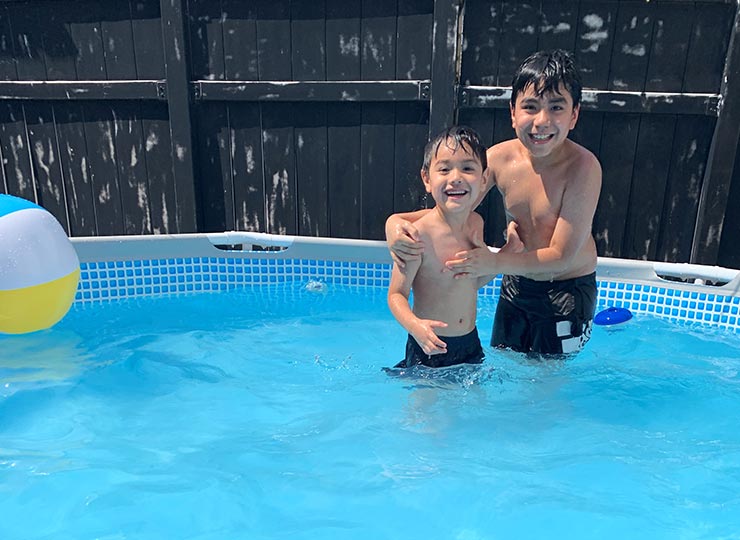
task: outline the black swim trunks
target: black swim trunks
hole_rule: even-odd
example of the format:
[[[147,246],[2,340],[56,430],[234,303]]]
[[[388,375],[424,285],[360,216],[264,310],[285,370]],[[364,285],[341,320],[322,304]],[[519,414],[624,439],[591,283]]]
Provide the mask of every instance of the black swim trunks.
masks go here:
[[[595,273],[580,277],[559,281],[537,281],[519,276],[503,275],[500,295],[495,316],[491,345],[498,348],[508,348],[518,352],[562,355],[576,353],[581,350],[590,337],[597,300],[597,289]]]
[[[428,367],[446,367],[465,363],[472,364],[480,364],[484,360],[484,355],[476,327],[469,333],[462,336],[440,336],[440,339],[447,344],[447,353],[430,356],[426,354],[411,335],[408,336],[406,347],[406,358],[398,364],[394,368],[407,368],[421,364]]]

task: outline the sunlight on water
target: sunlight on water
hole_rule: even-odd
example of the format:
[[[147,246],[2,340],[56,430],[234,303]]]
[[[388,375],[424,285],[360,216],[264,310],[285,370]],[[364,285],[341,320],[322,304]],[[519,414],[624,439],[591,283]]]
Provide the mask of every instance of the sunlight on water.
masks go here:
[[[570,361],[542,362],[488,348],[485,364],[436,370],[421,368],[396,377],[381,370],[401,360],[406,337],[387,311],[384,290],[357,291],[313,283],[242,292],[75,307],[57,328],[35,334],[0,338],[0,537],[4,539],[88,538],[185,539],[260,538],[438,538],[443,539],[584,538],[734,538],[740,528],[740,442],[736,411],[740,410],[740,337],[727,333],[676,326],[659,320],[638,317],[617,329],[596,328],[586,351]],[[479,312],[479,333],[488,340],[495,305],[483,300]]]

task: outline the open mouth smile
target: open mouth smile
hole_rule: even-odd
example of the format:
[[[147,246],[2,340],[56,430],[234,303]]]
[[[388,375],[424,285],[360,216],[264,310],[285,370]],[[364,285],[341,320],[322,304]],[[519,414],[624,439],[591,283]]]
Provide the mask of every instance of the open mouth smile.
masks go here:
[[[452,198],[458,198],[467,195],[468,191],[459,189],[457,190],[447,190],[444,192],[447,197]]]
[[[538,134],[530,133],[528,135],[531,141],[536,144],[539,144],[547,142],[554,138],[554,134]]]

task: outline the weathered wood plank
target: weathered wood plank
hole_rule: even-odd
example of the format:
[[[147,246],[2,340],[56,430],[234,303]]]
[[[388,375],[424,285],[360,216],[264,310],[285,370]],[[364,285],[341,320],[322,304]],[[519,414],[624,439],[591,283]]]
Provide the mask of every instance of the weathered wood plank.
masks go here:
[[[84,120],[80,103],[59,103],[54,106],[56,123],[56,129],[59,140],[61,166],[66,192],[66,201],[69,218],[69,231],[71,236],[93,236],[97,234],[93,193],[88,166],[87,145],[85,137]]]
[[[97,235],[113,235],[124,234],[124,224],[118,180],[117,152],[115,146],[115,122],[112,109],[108,104],[90,103],[83,109],[85,138],[87,145],[87,158],[95,210]]]
[[[0,102],[0,151],[3,159],[2,163],[8,193],[37,203],[36,190],[27,135],[24,111],[20,104]]]
[[[17,80],[16,60],[13,49],[13,35],[10,24],[10,17],[6,5],[0,5],[0,80]]]
[[[678,118],[673,142],[673,149],[659,242],[656,256],[658,260],[670,262],[689,262],[703,177],[712,134],[716,120],[703,117],[690,116]]]
[[[329,222],[329,229],[331,237],[350,238],[358,238],[361,232],[361,214],[358,210],[361,202],[360,150],[361,114],[361,105],[352,103],[329,103],[327,107],[328,164]]]
[[[67,7],[70,11],[69,20],[69,34],[76,50],[75,59],[75,69],[78,80],[106,80],[105,57],[101,25],[101,21],[106,6],[97,0],[78,0]]]
[[[584,87],[606,89],[608,85],[611,54],[614,40],[617,9],[619,4],[615,1],[580,1],[578,36],[576,44],[575,58],[580,70]]]
[[[64,101],[77,100],[141,100],[145,99],[158,100],[165,98],[164,90],[159,81],[153,80],[148,81],[139,80],[135,81],[81,81],[77,82],[59,81],[0,81],[0,100],[60,100]]]
[[[255,4],[257,19],[256,23],[257,37],[259,80],[266,81],[285,81],[292,80],[290,42],[291,35],[290,20],[290,0],[256,0]]]
[[[191,72],[194,78],[209,80],[223,80],[225,75],[223,35],[221,22],[222,14],[220,2],[209,0],[189,0],[189,10],[188,14],[191,50]]]
[[[628,206],[625,233],[621,257],[633,259],[655,260],[656,256],[667,183],[671,162],[671,148],[676,121],[676,117],[671,115],[645,115],[641,117]]]
[[[455,85],[457,81],[456,68],[458,57],[458,42],[456,34],[459,22],[460,8],[457,0],[436,0],[434,8],[432,64],[430,78],[435,81],[430,90],[430,113],[429,124],[430,136],[453,124],[455,115],[456,99]]]
[[[33,103],[25,106],[27,129],[38,199],[38,203],[53,215],[69,235],[70,231],[66,205],[66,198],[64,182],[59,157],[59,150],[55,127],[54,114],[51,103]]]
[[[114,136],[119,176],[119,192],[123,213],[125,234],[150,234],[152,230],[149,202],[150,197],[146,166],[146,162],[144,158],[144,140],[141,123],[141,117],[138,103],[126,102],[116,103],[114,110],[115,128]]]
[[[729,5],[713,4],[697,2],[696,6],[694,23],[690,39],[683,88],[684,92],[704,92],[719,93],[721,85],[726,54],[735,13],[735,8]]]
[[[397,42],[396,79],[402,80],[427,79],[431,76],[433,25],[434,0],[406,0],[399,3],[397,25]]]
[[[662,2],[655,5],[654,24],[645,88],[649,92],[681,92],[682,88],[690,35],[694,16],[694,5],[681,2]]]
[[[256,9],[253,4],[242,0],[222,0],[223,12],[223,37],[225,76],[226,80],[246,80],[255,81],[259,79],[258,58]]]
[[[198,109],[197,116],[198,180],[198,189],[202,218],[202,229],[207,232],[216,232],[235,229],[233,195],[233,187],[231,175],[232,167],[230,162],[229,129],[226,105],[219,103],[207,103]]]
[[[142,135],[144,139],[144,156],[146,163],[150,197],[151,232],[155,234],[170,234],[178,231],[177,220],[176,187],[173,172],[173,161],[169,122],[166,103],[142,102],[140,106],[142,119]]]
[[[464,19],[463,44],[460,82],[465,85],[482,85],[493,86],[498,84],[498,74],[499,56],[502,48],[501,43],[501,37],[503,17],[502,1],[491,1],[473,0],[464,2]]]
[[[637,91],[644,91],[648,60],[648,54],[651,49],[651,38],[653,31],[653,4],[638,2],[621,2],[619,6],[615,27],[615,36],[610,65],[609,81],[608,88],[612,90]]]
[[[427,199],[419,174],[423,157],[423,151],[428,139],[428,125],[429,109],[422,104],[409,103],[411,104],[396,104],[394,166],[394,212],[414,210],[433,206],[433,202]]]
[[[361,73],[360,51],[361,47],[361,0],[326,0],[326,60],[327,80],[332,81],[361,80]]]
[[[394,131],[395,109],[394,104],[362,104],[360,161],[361,175],[361,238],[385,240],[384,228],[385,220],[393,211],[395,135]],[[419,157],[419,166],[422,164]]]
[[[165,55],[165,70],[167,82],[168,113],[169,117],[171,151],[173,158],[173,171],[176,187],[175,192],[177,196],[176,213],[177,232],[182,233],[198,231],[196,205],[193,154],[192,122],[190,104],[190,77],[188,59],[180,52],[187,50],[185,24],[182,0],[160,0],[160,8],[162,16],[163,40]]]
[[[317,236],[330,236],[329,193],[330,172],[327,158],[329,149],[326,105],[322,104],[297,103],[293,106],[295,127],[294,135],[296,183],[297,187],[298,235]],[[346,179],[340,177],[339,182]],[[334,155],[332,159],[337,159]]]
[[[727,212],[724,219],[717,263],[720,266],[740,269],[740,237],[740,151],[736,151],[733,171],[732,182],[728,196],[727,205]]]
[[[429,81],[299,81],[277,82],[249,81],[197,81],[195,84],[197,100],[236,101],[408,101],[429,101]],[[7,83],[0,82],[0,89]]]
[[[292,79],[303,81],[322,81],[326,79],[326,12],[323,0],[317,0],[310,2],[299,0],[290,0],[291,20],[291,53]]]
[[[101,30],[107,79],[112,80],[137,79],[131,17],[130,0],[121,0],[106,5],[105,17],[101,22]]]
[[[530,1],[508,0],[503,3],[504,19],[501,42],[502,50],[499,58],[498,79],[498,86],[509,86],[516,70],[523,60],[537,50],[538,38],[538,32],[542,25],[541,14],[539,7],[539,1]]]
[[[262,113],[264,172],[266,187],[265,191],[267,215],[266,232],[281,234],[297,234],[295,159],[293,113],[291,104],[275,104],[267,103],[261,105]]]
[[[76,80],[75,62],[76,50],[70,35],[69,12],[52,8],[47,10],[43,9],[37,11],[39,19],[38,23],[41,29],[44,61],[46,68],[46,80]]]
[[[161,15],[159,5],[159,0],[131,0],[132,16],[132,27],[137,79],[163,79],[165,75],[163,59],[164,55],[162,38]]]
[[[636,150],[639,124],[639,116],[632,114],[607,114],[604,118],[604,124],[599,158],[602,166],[602,189],[594,220],[595,237],[598,253],[603,256],[620,257],[625,233],[625,224],[630,197],[631,181]]]
[[[740,138],[740,103],[731,97],[737,95],[740,90],[740,5],[736,10],[733,32],[726,58],[721,87],[721,94],[725,97],[714,131],[706,165],[699,204],[695,235],[692,245],[691,262],[702,264],[714,264],[718,254],[725,216],[728,208],[727,203],[736,160],[737,143]]]
[[[12,44],[15,57],[18,76],[18,80],[35,80],[42,81],[46,79],[46,71],[43,50],[42,30],[40,26],[37,11],[35,7],[35,2],[20,2],[8,4],[8,13],[13,35]]]
[[[578,25],[578,3],[570,0],[544,0],[541,5],[541,25],[539,32],[537,50],[563,49],[570,51],[575,50]]]
[[[235,222],[236,230],[263,232],[267,231],[265,183],[263,172],[262,136],[261,127],[260,105],[255,103],[229,104],[229,117],[231,133],[231,158],[234,195]]]
[[[398,12],[396,0],[362,0],[361,41],[361,80],[393,80],[395,76],[396,52],[396,21]]]

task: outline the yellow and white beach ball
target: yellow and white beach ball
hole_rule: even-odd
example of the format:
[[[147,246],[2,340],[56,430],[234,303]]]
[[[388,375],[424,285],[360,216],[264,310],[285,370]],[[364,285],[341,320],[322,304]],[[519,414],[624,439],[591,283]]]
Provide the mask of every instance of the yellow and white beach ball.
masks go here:
[[[55,324],[65,316],[73,302],[80,276],[79,260],[74,248],[60,224],[50,213],[41,207],[24,199],[0,193],[0,333],[19,334],[45,329]]]

